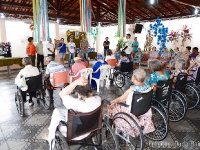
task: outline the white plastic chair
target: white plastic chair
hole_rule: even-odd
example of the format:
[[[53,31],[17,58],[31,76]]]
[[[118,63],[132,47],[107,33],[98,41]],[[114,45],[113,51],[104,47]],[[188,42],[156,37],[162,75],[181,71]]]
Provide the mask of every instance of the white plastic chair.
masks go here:
[[[81,75],[81,77],[83,77],[88,78],[89,76],[90,83],[91,85],[91,80],[93,69],[91,68],[83,68],[85,69],[81,69],[76,75],[72,76],[70,74],[70,83],[72,83],[73,78],[79,76],[77,75]]]
[[[110,65],[103,65],[100,67],[94,72],[92,73],[97,73],[100,69],[100,78],[98,79],[93,77],[92,79],[96,82],[97,86],[97,91],[99,94],[100,82],[101,81],[107,80],[105,81],[109,80],[108,77],[109,79],[109,74],[111,67]]]

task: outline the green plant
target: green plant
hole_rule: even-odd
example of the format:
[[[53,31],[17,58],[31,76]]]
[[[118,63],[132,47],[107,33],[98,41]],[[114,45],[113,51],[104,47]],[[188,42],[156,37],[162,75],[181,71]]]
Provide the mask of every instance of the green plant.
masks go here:
[[[123,37],[120,37],[118,41],[117,46],[121,49],[122,47],[123,49],[125,45],[124,38]]]
[[[171,49],[169,51],[171,54],[175,52],[173,51],[175,50]]]

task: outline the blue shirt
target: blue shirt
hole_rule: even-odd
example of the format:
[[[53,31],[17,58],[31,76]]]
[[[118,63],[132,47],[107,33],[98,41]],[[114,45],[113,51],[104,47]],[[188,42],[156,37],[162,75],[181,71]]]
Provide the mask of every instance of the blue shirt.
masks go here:
[[[133,48],[133,52],[137,52],[138,50],[139,42],[138,41],[134,41],[132,44]]]
[[[59,42],[58,47],[61,47],[62,46],[62,48],[59,50],[59,53],[66,53],[66,44],[64,43],[63,42],[63,47],[62,44],[61,42],[60,44]]]
[[[157,84],[159,80],[166,80],[170,79],[170,74],[168,70],[165,70],[165,74],[161,75],[156,72],[151,73],[150,77],[148,81],[146,83],[150,85],[153,84]]]

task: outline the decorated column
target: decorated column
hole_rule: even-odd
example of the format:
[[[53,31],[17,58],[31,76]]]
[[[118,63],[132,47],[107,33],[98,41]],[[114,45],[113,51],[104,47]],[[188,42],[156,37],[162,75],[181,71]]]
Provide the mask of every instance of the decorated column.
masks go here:
[[[0,42],[7,42],[6,29],[5,20],[1,20],[0,18]]]
[[[102,53],[103,51],[103,47],[102,46],[103,42],[101,40],[101,26],[97,26],[98,32],[96,36],[96,52],[98,53]]]
[[[117,33],[118,37],[123,37],[125,36],[126,28],[126,0],[119,0],[118,3],[118,31]]]

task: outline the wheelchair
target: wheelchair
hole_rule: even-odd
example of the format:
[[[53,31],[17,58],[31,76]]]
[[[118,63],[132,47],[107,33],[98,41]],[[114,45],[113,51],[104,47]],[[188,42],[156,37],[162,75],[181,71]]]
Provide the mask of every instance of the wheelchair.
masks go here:
[[[38,74],[40,75],[26,78],[25,77],[26,83],[28,87],[27,91],[23,91],[18,88],[16,93],[15,94],[15,102],[17,109],[17,110],[21,117],[24,117],[25,112],[24,107],[24,103],[22,95],[24,92],[26,95],[27,96],[31,96],[27,93],[32,92],[36,92],[37,103],[40,104],[40,102],[45,109],[49,109],[46,104],[47,102],[44,96],[44,93],[42,81],[42,74]]]
[[[130,106],[123,103],[119,103],[113,110],[117,112],[113,114],[112,115],[109,111],[109,115],[105,115],[105,116],[112,126],[113,130],[115,131],[115,135],[118,137],[119,145],[121,150],[128,150],[126,149],[135,150],[143,150],[144,148],[144,136],[152,140],[154,140],[158,141],[162,140],[167,136],[168,132],[168,124],[167,119],[164,113],[157,107],[151,104],[152,102],[152,90],[148,91],[150,92],[144,93],[135,92],[132,97],[132,101],[131,108],[127,108]]]
[[[187,103],[180,95],[181,92],[177,90],[172,91],[173,79],[163,81],[163,80],[158,81],[156,88],[157,88],[156,92],[156,96],[157,97],[153,98],[153,105],[157,106],[159,108],[164,112],[167,119],[168,120],[174,122],[181,121],[179,120],[183,119],[186,113],[187,109]]]
[[[68,84],[69,86],[69,75],[68,71],[65,71],[61,72],[57,72],[53,74],[53,84],[51,84],[49,79],[45,79],[44,82],[44,95],[46,100],[45,107],[50,108],[54,108],[53,101],[53,91],[56,90],[61,90],[67,86]]]
[[[55,139],[55,143],[54,150],[70,150],[74,149],[83,150],[119,150],[119,147],[118,142],[114,133],[111,127],[103,120],[102,121],[103,105],[103,100],[102,103],[98,108],[91,112],[87,113],[82,113],[76,112],[73,110],[68,110],[68,122],[62,122],[61,120],[59,127],[56,132]],[[52,140],[51,144],[51,148],[52,148],[53,142]],[[61,132],[65,130],[68,133],[64,132]]]
[[[130,63],[121,63],[121,67],[116,67],[113,72],[113,76],[115,85],[119,88],[122,88],[125,84],[125,78],[131,79],[133,70],[133,62],[128,62]]]

